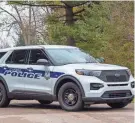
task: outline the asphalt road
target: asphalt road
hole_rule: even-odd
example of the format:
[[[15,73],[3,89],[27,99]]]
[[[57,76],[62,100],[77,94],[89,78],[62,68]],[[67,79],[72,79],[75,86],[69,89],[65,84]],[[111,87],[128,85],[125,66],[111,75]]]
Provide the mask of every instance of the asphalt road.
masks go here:
[[[134,121],[134,103],[129,104],[128,106],[122,109],[112,109],[106,105],[102,104],[103,105],[93,105],[89,108],[85,108],[83,111],[79,112],[67,112],[61,109],[58,103],[53,103],[50,105],[41,105],[36,101],[12,101],[9,107],[7,108],[1,108],[0,111],[0,123],[133,123]]]

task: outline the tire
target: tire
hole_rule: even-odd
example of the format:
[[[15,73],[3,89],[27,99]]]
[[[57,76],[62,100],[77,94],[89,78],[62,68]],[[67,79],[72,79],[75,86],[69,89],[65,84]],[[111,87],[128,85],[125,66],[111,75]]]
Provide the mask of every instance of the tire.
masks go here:
[[[108,103],[106,104],[112,108],[123,108],[129,104],[128,102],[121,102],[117,103]]]
[[[0,85],[0,107],[7,107],[9,105],[10,101],[8,98],[6,90],[3,84],[1,82]]]
[[[64,86],[63,84],[58,93],[58,100],[60,104],[60,105],[62,108],[63,109],[67,111],[78,111],[82,109],[83,108],[83,104],[81,92],[78,86],[75,84],[71,82],[67,82],[69,83],[65,83]]]
[[[54,101],[41,100],[38,100],[39,103],[42,104],[50,104]]]

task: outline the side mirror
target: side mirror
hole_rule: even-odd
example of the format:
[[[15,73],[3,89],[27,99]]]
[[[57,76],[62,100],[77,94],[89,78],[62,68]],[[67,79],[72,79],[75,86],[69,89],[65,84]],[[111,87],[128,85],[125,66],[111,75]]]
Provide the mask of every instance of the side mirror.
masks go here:
[[[106,60],[102,57],[98,58],[95,59],[100,63],[104,63],[105,61]]]
[[[49,66],[49,63],[47,59],[40,59],[37,61],[37,65],[42,65]]]

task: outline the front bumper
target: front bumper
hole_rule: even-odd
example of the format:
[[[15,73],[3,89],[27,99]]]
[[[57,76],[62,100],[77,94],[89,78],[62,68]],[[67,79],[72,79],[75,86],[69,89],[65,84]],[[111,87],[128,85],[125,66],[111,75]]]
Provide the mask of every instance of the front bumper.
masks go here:
[[[96,104],[101,103],[110,103],[121,102],[125,101],[130,103],[133,99],[135,94],[135,88],[131,88],[131,82],[135,81],[135,79],[131,76],[130,75],[129,81],[125,82],[105,82],[96,77],[92,76],[80,76],[78,75],[77,77],[81,84],[84,90],[85,94],[84,98],[83,96],[82,98],[84,102],[89,104],[89,103],[91,104],[98,103]],[[105,86],[97,90],[91,90],[90,88],[90,84],[93,83],[100,83],[104,85]],[[129,94],[126,95],[122,94],[126,92],[130,92],[130,96]],[[103,94],[105,94],[109,92],[111,94],[108,96]],[[113,95],[113,93],[118,93],[118,95]],[[119,95],[120,94],[122,95]]]
[[[84,97],[82,98],[85,103],[92,103],[96,104],[97,102],[97,104],[102,103],[111,103],[124,102],[129,102],[129,103],[133,100],[134,96],[133,95],[129,97],[112,98],[108,98],[96,97]]]
[[[134,95],[135,93],[135,88],[131,88],[131,82],[135,81],[135,79],[131,76],[129,80],[130,81],[124,82],[105,82],[96,77],[92,76],[77,76],[77,77],[81,84],[84,90],[85,96],[87,98],[98,98],[102,97],[103,94],[108,91],[115,91],[120,90],[118,91],[127,90],[131,91],[131,94]],[[97,90],[91,90],[90,88],[90,84],[93,83],[100,83],[104,85],[105,86]]]

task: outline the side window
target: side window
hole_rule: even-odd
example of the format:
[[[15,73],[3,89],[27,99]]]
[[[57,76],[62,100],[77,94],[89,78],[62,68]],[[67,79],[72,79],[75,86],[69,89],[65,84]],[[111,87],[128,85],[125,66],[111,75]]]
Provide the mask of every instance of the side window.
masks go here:
[[[6,53],[7,52],[0,52],[0,58],[2,58]]]
[[[47,59],[46,55],[44,54],[42,50],[38,49],[34,49],[33,51],[32,49],[30,53],[29,64],[33,64],[34,65],[35,64],[36,65],[38,60],[41,59]]]
[[[12,60],[13,52],[8,58],[6,61],[7,64],[11,64],[12,62]]]
[[[29,51],[25,50],[15,50],[8,58],[6,61],[6,63],[11,64],[26,64],[27,62],[27,57],[28,53],[27,52]]]

